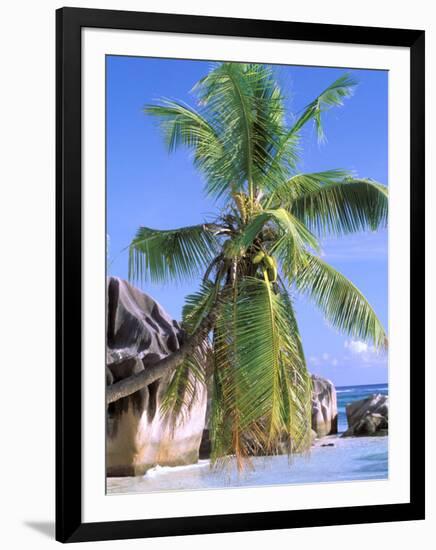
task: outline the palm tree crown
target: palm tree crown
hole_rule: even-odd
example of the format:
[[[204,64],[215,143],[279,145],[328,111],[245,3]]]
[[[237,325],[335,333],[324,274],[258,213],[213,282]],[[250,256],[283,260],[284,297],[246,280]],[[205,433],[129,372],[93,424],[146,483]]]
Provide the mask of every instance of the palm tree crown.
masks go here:
[[[225,204],[216,219],[193,226],[163,231],[140,226],[130,246],[129,278],[159,282],[203,276],[198,292],[187,297],[183,313],[183,328],[192,335],[213,309],[217,315],[210,340],[212,360],[210,433],[213,460],[236,454],[240,466],[249,455],[305,449],[310,443],[310,406],[311,386],[293,305],[293,293],[300,292],[312,299],[332,326],[356,337],[371,341],[378,348],[386,347],[387,339],[383,327],[362,293],[346,278],[320,258],[319,238],[377,228],[387,223],[388,188],[371,180],[352,177],[350,173],[338,169],[306,174],[297,172],[300,134],[304,124],[314,120],[319,139],[323,139],[322,116],[327,109],[341,105],[356,84],[348,74],[340,77],[309,104],[291,124],[287,122],[283,94],[271,67],[257,64],[219,63],[194,86],[198,109],[168,99],[145,107],[145,113],[159,119],[170,152],[183,145],[192,151],[194,164],[204,176],[206,194]],[[195,398],[199,384],[205,383],[202,352],[187,359],[175,372],[162,408],[178,423]]]

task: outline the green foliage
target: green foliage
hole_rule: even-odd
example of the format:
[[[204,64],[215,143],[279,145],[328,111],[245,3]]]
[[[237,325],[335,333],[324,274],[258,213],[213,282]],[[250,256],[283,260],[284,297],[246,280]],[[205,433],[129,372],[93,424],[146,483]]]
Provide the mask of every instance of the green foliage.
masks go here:
[[[194,152],[193,158],[195,166],[205,175],[207,192],[218,197],[227,190],[229,181],[236,181],[239,177],[238,168],[234,161],[234,154],[231,149],[231,143],[226,136],[218,133],[219,129],[214,127],[212,122],[200,113],[181,104],[173,101],[163,100],[160,105],[151,105],[144,108],[145,114],[156,117],[163,131],[168,150],[173,151],[182,145],[187,147]]]
[[[350,97],[353,89],[358,82],[348,74],[344,74],[335,81],[307,106],[303,113],[297,120],[289,133],[294,134],[300,131],[303,126],[310,120],[314,120],[319,140],[322,141],[326,138],[322,126],[322,113],[334,106],[343,106],[343,99]]]
[[[387,347],[387,338],[383,327],[369,303],[363,295],[347,278],[316,256],[307,253],[307,260],[305,264],[292,279],[299,290],[310,297],[323,312],[326,318],[332,326],[352,336],[371,341],[378,348]]]
[[[308,228],[322,236],[330,234],[337,236],[354,232],[370,230],[374,231],[379,227],[387,225],[388,207],[388,193],[387,188],[371,180],[353,179],[347,179],[343,181],[331,182],[319,186],[317,190],[304,193],[292,203],[291,210]]]
[[[145,227],[140,227],[130,245],[129,250],[129,279],[134,280],[150,280],[154,282],[164,282],[170,280],[183,280],[197,276],[207,266],[219,249],[219,242],[215,234],[215,225],[201,224],[173,230],[158,230]]]
[[[185,422],[192,407],[198,398],[199,392],[203,392],[206,384],[206,365],[210,360],[210,344],[206,337],[202,344],[196,348],[192,354],[184,360],[183,364],[177,368],[172,377],[161,405],[161,413],[169,417],[173,429]],[[196,293],[187,296],[182,316],[182,327],[185,332],[191,334],[195,332],[209,312],[217,296],[218,288],[210,282],[204,282]]]
[[[210,428],[213,461],[220,462],[226,457],[235,455],[241,469],[250,455],[307,449],[310,444],[311,384],[292,300],[287,289],[306,294],[320,308],[332,326],[350,335],[370,341],[378,348],[387,346],[387,338],[383,327],[366,299],[351,282],[319,258],[319,237],[376,229],[386,224],[388,208],[387,188],[371,180],[355,178],[347,171],[338,169],[306,174],[297,172],[300,133],[304,126],[312,121],[321,141],[325,138],[321,120],[328,109],[340,105],[351,95],[356,82],[348,74],[340,77],[311,102],[291,126],[287,122],[283,94],[271,66],[242,63],[218,63],[193,89],[197,108],[167,99],[145,107],[145,113],[158,119],[170,152],[182,146],[192,151],[194,164],[204,176],[205,192],[214,199],[220,198],[223,205],[214,222],[165,232],[141,227],[130,245],[130,278],[158,282],[181,280],[203,274],[203,282],[198,292],[187,297],[182,324],[186,333],[195,334],[204,318],[214,311],[217,319],[209,337],[174,373],[162,406],[162,412],[170,417],[174,425],[184,421],[201,388],[208,384],[212,397]]]
[[[295,174],[290,178],[281,182],[267,198],[268,204],[288,205],[289,209],[293,201],[303,196],[308,196],[322,188],[323,185],[335,183],[351,176],[349,172],[342,170],[337,169],[314,173],[306,173]],[[267,207],[267,203],[263,206]]]
[[[280,255],[284,255],[293,261],[298,258],[301,252],[307,247],[318,250],[319,246],[317,239],[292,213],[283,208],[264,210],[253,216],[251,220],[247,225],[234,240],[230,250],[234,251],[247,250],[258,239],[264,242],[272,253],[276,253]]]
[[[271,285],[267,279],[247,277],[240,281],[232,298],[224,303],[217,323],[214,344],[214,402],[211,423],[212,456],[214,460],[235,452],[239,459],[255,454],[272,454],[278,452],[283,444],[287,444],[288,450],[296,450],[307,444],[309,421],[306,413],[310,397],[310,386],[298,335],[295,331],[295,319],[289,315],[289,305],[280,294],[273,292]]]
[[[208,350],[205,343],[197,349],[176,369],[172,376],[161,404],[160,409],[161,414],[167,417],[173,432],[178,427],[183,425],[189,417],[192,408],[205,390],[206,380],[204,365],[208,357]]]
[[[238,175],[231,180],[235,190],[241,190],[244,184],[248,182],[248,194],[251,199],[254,193],[254,187],[261,177],[274,149],[278,134],[282,131],[284,112],[282,96],[274,78],[270,67],[260,65],[236,63],[221,63],[195,86],[200,104],[204,107],[207,118],[212,121],[231,161],[233,172]],[[223,179],[224,187],[212,185],[207,190],[212,194],[220,194],[228,189],[229,178]]]

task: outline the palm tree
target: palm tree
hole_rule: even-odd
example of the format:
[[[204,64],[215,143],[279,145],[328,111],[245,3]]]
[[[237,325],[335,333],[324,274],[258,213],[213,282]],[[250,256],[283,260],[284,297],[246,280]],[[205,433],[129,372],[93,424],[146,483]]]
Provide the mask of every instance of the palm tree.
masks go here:
[[[192,151],[194,164],[203,175],[206,194],[220,203],[220,210],[214,219],[193,226],[164,231],[141,226],[130,245],[129,274],[131,280],[165,282],[203,276],[199,291],[187,297],[183,313],[183,327],[190,336],[190,352],[180,358],[162,407],[178,423],[195,398],[199,384],[205,383],[202,353],[209,342],[212,348],[211,409],[210,432],[213,460],[235,454],[241,468],[245,457],[255,454],[274,454],[284,447],[291,451],[306,449],[310,441],[310,405],[311,385],[293,304],[293,294],[298,291],[312,299],[332,326],[348,334],[371,342],[379,349],[388,345],[384,329],[365,297],[349,280],[321,259],[319,239],[328,235],[340,236],[351,232],[376,229],[387,222],[388,200],[387,188],[373,180],[356,178],[346,171],[337,169],[314,173],[297,172],[301,129],[313,120],[319,139],[323,140],[322,115],[329,108],[342,105],[344,99],[350,96],[356,83],[347,73],[337,79],[289,123],[285,111],[283,94],[270,66],[255,64],[219,63],[195,87],[197,109],[169,99],[145,107],[145,113],[159,119],[170,152],[182,146]],[[193,336],[201,333],[200,344]]]

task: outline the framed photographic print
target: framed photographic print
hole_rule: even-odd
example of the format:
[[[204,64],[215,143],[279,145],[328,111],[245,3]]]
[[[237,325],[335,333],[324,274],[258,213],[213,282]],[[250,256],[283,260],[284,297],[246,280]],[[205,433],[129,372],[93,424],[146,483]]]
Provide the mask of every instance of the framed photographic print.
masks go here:
[[[65,8],[57,10],[57,539],[66,542],[424,519],[424,96],[424,31]]]

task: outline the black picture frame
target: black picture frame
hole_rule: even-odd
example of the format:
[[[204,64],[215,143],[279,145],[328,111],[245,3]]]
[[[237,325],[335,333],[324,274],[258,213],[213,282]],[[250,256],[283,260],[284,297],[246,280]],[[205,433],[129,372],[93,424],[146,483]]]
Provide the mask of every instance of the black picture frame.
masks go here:
[[[56,311],[57,372],[56,393],[56,540],[63,542],[90,541],[259,530],[331,525],[385,522],[424,519],[424,415],[425,405],[422,391],[424,379],[424,183],[425,179],[424,152],[424,118],[425,104],[424,67],[425,31],[413,30],[225,18],[72,8],[61,8],[56,12],[56,178],[57,182]],[[222,515],[82,523],[81,373],[82,266],[81,185],[81,52],[82,46],[81,31],[83,27],[262,38],[406,47],[410,49],[411,132],[410,162],[411,277],[410,390],[411,409],[410,428],[410,503]]]

